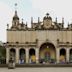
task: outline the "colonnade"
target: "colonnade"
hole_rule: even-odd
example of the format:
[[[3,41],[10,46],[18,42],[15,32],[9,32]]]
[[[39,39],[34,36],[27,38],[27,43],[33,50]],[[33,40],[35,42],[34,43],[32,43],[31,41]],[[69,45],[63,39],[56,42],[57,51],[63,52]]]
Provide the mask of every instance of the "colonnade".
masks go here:
[[[71,48],[56,48],[56,63],[59,63],[60,61],[60,50],[62,49],[66,50],[65,51],[66,62],[69,62],[70,60],[69,61],[70,57],[70,52]],[[12,48],[14,49],[15,49],[15,61],[18,65],[19,64],[20,54],[19,56],[20,53],[19,52],[21,48],[16,48]],[[39,48],[33,48],[35,51],[36,63],[39,63],[39,58],[40,60],[39,53],[40,52]],[[26,58],[25,56],[26,62],[24,63],[29,63],[29,51],[31,48],[22,48],[23,49],[25,50],[25,52]],[[6,64],[8,64],[10,57],[10,50],[11,48],[6,48]]]

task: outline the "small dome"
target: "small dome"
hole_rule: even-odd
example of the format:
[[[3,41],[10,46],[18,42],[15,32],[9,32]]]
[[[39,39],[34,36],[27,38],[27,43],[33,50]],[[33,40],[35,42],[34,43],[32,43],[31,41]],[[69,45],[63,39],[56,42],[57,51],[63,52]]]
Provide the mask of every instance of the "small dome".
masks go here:
[[[45,17],[42,19],[46,20],[47,19],[52,20],[52,19],[49,15],[49,13],[47,13]]]
[[[49,15],[48,19],[52,20],[52,19]]]
[[[14,16],[13,19],[14,20],[19,20],[19,17],[18,16]]]
[[[17,11],[15,11],[15,16],[14,14],[13,20],[19,20],[19,18],[17,14]]]
[[[44,20],[47,19],[46,16],[43,18]]]

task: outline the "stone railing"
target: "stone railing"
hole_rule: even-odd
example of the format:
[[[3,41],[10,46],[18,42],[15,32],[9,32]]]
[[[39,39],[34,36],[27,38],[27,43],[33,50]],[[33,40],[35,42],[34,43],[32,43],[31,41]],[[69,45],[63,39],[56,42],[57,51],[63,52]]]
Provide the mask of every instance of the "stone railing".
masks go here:
[[[72,43],[68,42],[58,42],[58,46],[61,47],[72,47]]]
[[[6,42],[8,43],[4,43],[3,46],[26,46],[24,47],[29,46],[37,46],[37,42],[27,42],[23,43],[15,42]]]

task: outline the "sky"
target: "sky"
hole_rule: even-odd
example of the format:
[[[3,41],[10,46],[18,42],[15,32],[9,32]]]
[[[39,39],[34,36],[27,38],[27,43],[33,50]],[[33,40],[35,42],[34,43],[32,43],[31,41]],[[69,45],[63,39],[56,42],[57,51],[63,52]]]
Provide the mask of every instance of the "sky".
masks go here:
[[[25,24],[27,21],[29,27],[30,25],[31,17],[33,17],[35,23],[36,22],[37,22],[39,16],[41,21],[42,21],[44,16],[45,16],[46,13],[49,13],[53,20],[54,22],[56,17],[58,18],[58,22],[62,22],[62,17],[64,17],[65,23],[65,28],[68,24],[69,23],[67,22],[72,23],[72,7],[71,9],[72,5],[72,0],[0,0],[0,41],[5,42],[6,42],[7,37],[6,32],[7,25],[8,23],[11,28],[12,22],[12,17],[14,16],[15,8],[15,3],[17,3],[17,8],[16,8],[18,13],[19,19],[20,17],[20,23],[23,17],[24,21]]]

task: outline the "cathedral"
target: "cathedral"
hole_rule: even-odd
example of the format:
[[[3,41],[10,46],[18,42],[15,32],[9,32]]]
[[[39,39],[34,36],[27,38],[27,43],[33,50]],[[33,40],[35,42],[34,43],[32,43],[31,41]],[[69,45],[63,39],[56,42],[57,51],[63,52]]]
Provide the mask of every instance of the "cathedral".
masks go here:
[[[63,64],[68,63],[72,63],[72,24],[68,24],[67,28],[64,27],[64,18],[62,18],[62,22],[60,23],[57,22],[57,17],[55,21],[53,21],[51,16],[50,16],[48,12],[45,16],[44,16],[42,21],[41,22],[39,17],[38,16],[38,20],[37,22],[33,22],[33,17],[31,17],[31,27],[28,27],[28,24],[23,22],[23,19],[21,23],[17,13],[17,10],[15,10],[15,13],[12,19],[12,25],[10,28],[8,23],[7,25],[7,31],[6,29],[7,35],[7,42],[5,43],[6,51],[6,64],[8,64],[9,60],[9,59],[13,59],[14,60],[16,64],[51,64],[51,63],[55,64],[59,64],[59,63]]]

